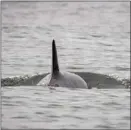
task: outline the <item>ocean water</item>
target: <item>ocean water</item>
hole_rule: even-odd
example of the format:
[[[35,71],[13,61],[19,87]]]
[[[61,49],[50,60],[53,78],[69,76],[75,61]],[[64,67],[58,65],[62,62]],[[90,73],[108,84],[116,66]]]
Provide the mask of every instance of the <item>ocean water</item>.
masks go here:
[[[125,129],[130,129],[130,90],[128,89],[125,90],[121,89],[107,90],[109,89],[81,89],[71,90],[66,88],[48,89],[48,87],[44,88],[39,86],[23,86],[19,87],[18,86],[14,87],[8,87],[2,88],[2,128],[23,129],[36,129],[40,128],[51,129],[74,128],[89,129]]]
[[[44,77],[40,75],[51,71],[51,43],[53,39],[55,39],[58,53],[58,57],[60,66],[60,70],[66,71],[70,71],[78,73],[85,78],[86,82],[92,85],[98,82],[104,86],[101,88],[117,88],[115,87],[122,88],[120,83],[124,80],[130,83],[130,2],[2,2],[2,87],[2,128],[19,129],[32,128],[87,128],[112,129],[116,128],[118,129],[123,128],[130,129],[130,89],[98,89],[94,88],[85,90],[81,89],[77,89],[73,90],[60,87],[60,88],[49,89],[48,87],[39,86],[35,85]],[[19,80],[26,75],[30,77],[24,84]],[[13,77],[17,77],[18,83],[14,83],[14,81]],[[104,80],[107,79],[106,75],[111,77],[112,79]],[[39,76],[32,77],[37,74]],[[10,83],[10,78],[12,79]]]

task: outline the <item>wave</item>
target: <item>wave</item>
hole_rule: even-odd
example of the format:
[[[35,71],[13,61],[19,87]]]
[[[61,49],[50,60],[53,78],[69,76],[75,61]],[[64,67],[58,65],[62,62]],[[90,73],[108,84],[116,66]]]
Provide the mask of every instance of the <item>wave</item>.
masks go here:
[[[108,88],[114,89],[119,88],[117,89],[122,88],[130,88],[130,79],[122,79],[120,80],[111,76],[106,75],[102,74],[86,72],[72,72],[82,77],[86,82],[90,89],[91,88],[96,88],[101,89],[99,88],[106,89],[110,89]],[[32,76],[26,75],[18,77],[10,77],[1,79],[1,85],[2,87],[9,86],[32,86],[37,85],[39,81],[45,77],[48,73],[43,73],[45,74],[39,74]]]

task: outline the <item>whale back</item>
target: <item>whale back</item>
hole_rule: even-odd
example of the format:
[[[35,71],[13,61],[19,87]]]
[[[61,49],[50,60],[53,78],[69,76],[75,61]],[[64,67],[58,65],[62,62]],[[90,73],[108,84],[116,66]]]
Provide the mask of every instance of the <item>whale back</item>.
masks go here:
[[[87,85],[85,81],[79,76],[75,74],[68,72],[60,72],[59,66],[58,62],[57,51],[55,43],[55,40],[53,40],[52,43],[52,69],[51,74],[48,74],[39,84],[47,86],[53,86],[57,87],[61,86],[62,87],[77,88],[87,88]]]

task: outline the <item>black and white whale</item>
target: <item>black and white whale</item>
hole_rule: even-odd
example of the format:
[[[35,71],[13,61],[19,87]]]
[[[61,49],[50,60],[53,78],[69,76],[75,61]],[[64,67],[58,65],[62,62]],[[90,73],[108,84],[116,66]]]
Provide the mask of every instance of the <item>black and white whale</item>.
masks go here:
[[[86,82],[79,76],[73,73],[67,72],[62,72],[60,71],[58,62],[57,53],[55,42],[55,40],[53,40],[52,43],[52,70],[50,74],[49,74],[36,85],[42,85],[49,86],[60,87],[58,86],[62,87],[75,88],[88,88]]]

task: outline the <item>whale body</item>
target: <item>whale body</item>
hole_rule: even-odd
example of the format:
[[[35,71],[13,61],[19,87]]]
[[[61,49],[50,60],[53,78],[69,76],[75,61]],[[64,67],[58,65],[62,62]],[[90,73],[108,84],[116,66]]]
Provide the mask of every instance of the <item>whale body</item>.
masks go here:
[[[52,70],[50,74],[49,74],[43,79],[38,83],[38,85],[42,85],[49,86],[60,87],[58,86],[62,87],[75,88],[88,88],[87,85],[87,83],[79,76],[73,73],[67,72],[61,72],[59,68],[57,53],[55,42],[55,40],[53,40],[52,43]]]

